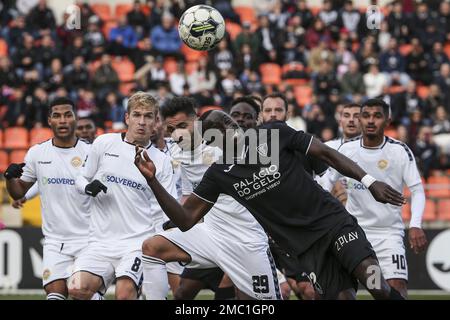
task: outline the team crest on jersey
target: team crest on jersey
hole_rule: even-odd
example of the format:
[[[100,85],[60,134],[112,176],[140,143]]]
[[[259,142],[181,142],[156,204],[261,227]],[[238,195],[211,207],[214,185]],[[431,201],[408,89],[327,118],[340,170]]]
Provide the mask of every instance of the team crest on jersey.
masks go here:
[[[262,156],[266,157],[268,153],[268,147],[267,143],[262,143],[264,144],[260,144],[257,148],[257,152]]]
[[[202,154],[202,163],[209,166],[210,165],[214,162],[214,155],[213,151],[204,151]]]
[[[72,166],[76,168],[80,166],[81,166],[82,162],[81,158],[77,156],[76,155],[73,159],[72,157],[71,164]]]
[[[173,169],[177,169],[180,165],[180,161],[174,160],[171,161],[171,162]]]
[[[47,280],[50,276],[50,271],[49,269],[45,269],[43,272],[43,280]]]
[[[384,170],[388,165],[388,161],[383,159],[377,162],[379,163],[377,164],[379,169],[382,170]]]

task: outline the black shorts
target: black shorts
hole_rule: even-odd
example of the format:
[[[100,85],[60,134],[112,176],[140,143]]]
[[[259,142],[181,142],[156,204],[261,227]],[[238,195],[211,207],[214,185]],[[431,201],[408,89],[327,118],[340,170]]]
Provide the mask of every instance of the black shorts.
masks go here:
[[[294,256],[293,256],[288,253],[272,240],[270,240],[269,243],[270,250],[274,259],[277,268],[283,273],[285,277],[291,278],[296,280],[300,277],[304,270],[299,269],[301,268],[298,259]]]
[[[182,278],[200,281],[204,284],[206,288],[211,290],[215,292],[219,286],[222,280],[224,273],[220,268],[199,269],[191,268],[185,268],[180,276]]]
[[[300,268],[305,271],[307,277],[311,279],[317,291],[323,299],[336,299],[341,291],[349,289],[353,289],[357,290],[358,286],[357,280],[352,274],[355,268],[366,258],[370,256],[376,258],[375,253],[362,228],[358,225],[357,221],[354,217],[349,215],[326,235],[313,244],[308,250],[299,256],[299,260]]]

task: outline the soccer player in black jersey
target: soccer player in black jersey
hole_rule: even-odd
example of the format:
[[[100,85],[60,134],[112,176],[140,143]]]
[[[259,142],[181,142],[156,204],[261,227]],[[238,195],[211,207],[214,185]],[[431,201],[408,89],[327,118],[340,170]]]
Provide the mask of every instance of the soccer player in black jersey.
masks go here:
[[[365,184],[377,201],[399,206],[405,203],[404,197],[388,185],[366,174],[356,163],[323,144],[308,134],[295,130],[280,122],[274,122],[257,127],[256,132],[259,139],[257,149],[259,156],[257,163],[249,164],[250,144],[244,144],[244,148],[240,150],[224,147],[224,159],[230,158],[226,153],[232,150],[234,163],[214,163],[206,172],[201,182],[182,206],[164,189],[155,177],[156,170],[152,161],[142,148],[136,148],[135,164],[144,176],[167,216],[183,231],[189,229],[207,214],[221,193],[231,196],[249,210],[268,233],[281,247],[301,261],[307,261],[316,278],[316,290],[322,299],[338,299],[340,291],[348,289],[351,284],[356,292],[358,279],[376,299],[402,299],[401,295],[394,289],[390,287],[381,274],[375,254],[363,231],[355,220],[335,198],[321,188],[303,168],[299,163],[296,152],[313,155],[336,169],[344,175],[351,177]],[[212,111],[204,114],[201,119],[203,137],[207,143],[216,143],[223,139],[224,145],[231,142],[230,137],[238,141],[241,136],[239,126],[226,113],[219,111]],[[273,143],[279,150],[273,150],[278,156],[279,161],[273,161],[267,164],[265,157],[272,153],[272,136],[280,138]],[[214,140],[208,140],[208,130],[212,128],[218,130],[223,134]],[[233,135],[226,134],[229,129],[235,130]],[[269,135],[259,134],[265,130],[269,130]]]

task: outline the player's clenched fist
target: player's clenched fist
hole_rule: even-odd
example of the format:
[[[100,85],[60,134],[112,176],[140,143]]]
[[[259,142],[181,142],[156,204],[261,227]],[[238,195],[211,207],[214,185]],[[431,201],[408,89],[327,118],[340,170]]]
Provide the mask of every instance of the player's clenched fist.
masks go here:
[[[22,163],[18,164],[14,163],[9,165],[4,174],[4,175],[7,180],[9,180],[13,178],[20,178],[23,172],[23,168],[25,165],[25,163]]]
[[[156,172],[156,168],[153,162],[148,155],[146,151],[142,148],[138,146],[136,146],[136,151],[135,160],[134,162],[136,166],[144,177],[145,177],[147,181],[151,181],[155,176]]]
[[[107,192],[107,187],[102,183],[98,180],[93,180],[92,182],[85,186],[85,193],[93,197],[96,197],[99,192],[102,191],[105,193]]]

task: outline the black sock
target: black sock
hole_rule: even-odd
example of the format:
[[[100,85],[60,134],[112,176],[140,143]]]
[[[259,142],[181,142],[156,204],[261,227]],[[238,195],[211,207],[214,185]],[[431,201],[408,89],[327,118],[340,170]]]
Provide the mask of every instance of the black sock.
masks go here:
[[[405,300],[405,299],[395,288],[391,287],[390,295],[389,296],[389,300]]]
[[[215,300],[231,300],[235,299],[235,291],[234,286],[230,286],[232,287],[218,288],[216,289],[215,294]]]

